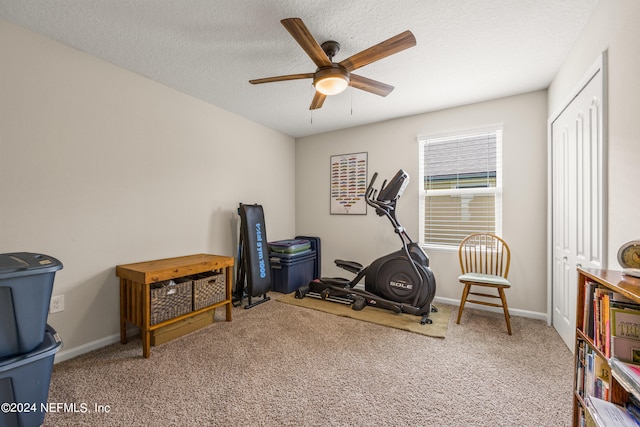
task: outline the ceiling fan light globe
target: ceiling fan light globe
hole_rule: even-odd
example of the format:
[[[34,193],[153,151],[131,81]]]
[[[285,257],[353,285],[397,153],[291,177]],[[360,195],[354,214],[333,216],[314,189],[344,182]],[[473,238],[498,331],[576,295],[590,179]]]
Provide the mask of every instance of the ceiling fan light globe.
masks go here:
[[[348,81],[342,78],[338,77],[328,77],[316,82],[315,86],[316,90],[325,95],[334,95],[338,94],[342,92],[346,89],[348,85]]]
[[[329,68],[321,69],[317,71],[314,77],[314,86],[317,91],[325,95],[335,95],[344,91],[350,83],[349,74],[346,70],[336,67],[331,67]]]

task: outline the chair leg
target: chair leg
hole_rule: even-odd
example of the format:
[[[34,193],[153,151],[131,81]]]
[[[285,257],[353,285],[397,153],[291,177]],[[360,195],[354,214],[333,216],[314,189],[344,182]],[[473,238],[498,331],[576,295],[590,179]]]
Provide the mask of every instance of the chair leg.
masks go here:
[[[506,322],[508,333],[510,335],[512,335],[511,327],[510,322],[510,318],[506,297],[504,291],[504,289],[498,287],[498,291],[502,302],[504,314]]]
[[[470,284],[465,284],[465,286],[462,295],[457,318],[457,324],[460,324],[460,322],[465,303],[471,286]]]

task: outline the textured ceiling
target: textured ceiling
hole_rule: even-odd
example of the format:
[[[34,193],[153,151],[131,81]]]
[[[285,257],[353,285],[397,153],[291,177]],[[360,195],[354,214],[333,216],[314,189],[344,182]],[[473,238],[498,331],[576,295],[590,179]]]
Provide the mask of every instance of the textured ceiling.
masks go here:
[[[298,137],[547,88],[598,0],[383,0],[370,1],[320,0],[28,0],[0,0],[0,19],[14,23],[289,135]],[[280,23],[281,18],[300,17],[319,43],[331,39],[341,43],[341,50],[335,58],[337,62],[405,30],[412,30],[417,40],[416,46],[359,69],[357,74],[395,86],[395,90],[385,98],[351,88],[341,94],[327,98],[321,110],[308,111],[314,92],[310,79],[255,85],[247,83],[251,79],[315,71],[315,65]]]

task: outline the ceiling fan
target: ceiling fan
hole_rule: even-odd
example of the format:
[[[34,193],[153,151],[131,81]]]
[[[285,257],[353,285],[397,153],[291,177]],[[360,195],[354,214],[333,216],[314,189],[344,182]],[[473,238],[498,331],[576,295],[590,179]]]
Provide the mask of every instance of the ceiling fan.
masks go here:
[[[321,108],[327,96],[337,94],[345,90],[348,85],[383,97],[389,94],[394,88],[393,86],[351,73],[355,70],[416,45],[415,37],[410,31],[406,31],[351,56],[337,63],[333,62],[333,58],[338,52],[341,46],[335,41],[327,41],[319,45],[300,18],[288,18],[280,21],[317,66],[316,72],[311,73],[295,74],[250,80],[251,84],[257,84],[300,79],[313,78],[313,82],[316,92],[310,106],[310,110]]]

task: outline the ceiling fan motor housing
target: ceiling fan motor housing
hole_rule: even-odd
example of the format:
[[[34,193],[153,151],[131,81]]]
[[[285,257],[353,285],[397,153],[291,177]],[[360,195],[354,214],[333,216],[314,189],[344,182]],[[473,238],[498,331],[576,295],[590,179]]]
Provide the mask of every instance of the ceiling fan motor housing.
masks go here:
[[[350,78],[350,73],[344,68],[337,64],[333,64],[332,66],[325,67],[321,67],[317,69],[314,75],[314,85],[320,80],[331,77],[335,77],[344,79],[348,82]]]
[[[334,56],[338,53],[340,49],[340,45],[338,42],[331,40],[322,43],[321,47],[322,49],[329,58],[331,60],[332,60]]]

